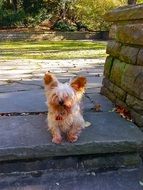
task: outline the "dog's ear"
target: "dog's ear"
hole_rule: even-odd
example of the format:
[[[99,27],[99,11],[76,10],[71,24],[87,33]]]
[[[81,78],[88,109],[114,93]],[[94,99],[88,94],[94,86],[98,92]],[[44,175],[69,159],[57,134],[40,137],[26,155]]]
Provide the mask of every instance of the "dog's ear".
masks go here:
[[[44,77],[44,81],[45,85],[51,88],[53,88],[57,86],[58,85],[58,81],[56,77],[50,73],[45,73]]]
[[[85,89],[87,82],[86,78],[82,76],[80,76],[76,78],[71,81],[70,84],[71,86],[75,91],[83,93]]]

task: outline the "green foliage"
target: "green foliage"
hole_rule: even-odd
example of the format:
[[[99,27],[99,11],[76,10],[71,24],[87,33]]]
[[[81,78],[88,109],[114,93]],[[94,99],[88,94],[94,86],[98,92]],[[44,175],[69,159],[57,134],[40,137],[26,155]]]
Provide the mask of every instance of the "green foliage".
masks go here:
[[[76,31],[77,29],[76,25],[68,22],[69,21],[64,20],[60,20],[56,22],[53,27],[55,30],[62,31]]]
[[[30,26],[33,27],[40,23],[42,21],[46,19],[50,18],[50,15],[48,15],[46,9],[44,8],[40,10],[39,11],[34,17],[34,15],[30,15],[30,14],[26,17],[25,18],[24,25]]]
[[[34,26],[46,19],[49,19],[53,23],[56,30],[66,31],[85,30],[108,30],[109,24],[104,21],[104,14],[111,9],[124,4],[127,3],[126,0],[0,0],[0,26],[12,27],[15,26]],[[138,0],[139,2],[143,1],[143,0]]]
[[[25,17],[26,17],[24,12],[23,11],[15,12],[14,12],[10,10],[4,10],[3,13],[0,18],[0,24],[1,28],[3,26],[11,27],[24,25],[23,24],[23,23],[25,19]]]
[[[104,14],[108,11],[114,8],[124,4],[126,2],[123,0],[88,0],[77,0],[75,4],[75,10],[78,19],[82,21],[89,29],[94,30],[107,30],[109,25],[109,24],[104,21]]]
[[[3,3],[0,3],[0,27],[11,27],[28,26],[34,26],[38,24],[45,19],[50,18],[50,16],[47,12],[46,8],[41,8],[41,5],[40,8],[42,9],[38,9],[35,5],[36,9],[33,8],[30,9],[28,13],[28,8],[26,11],[26,8],[21,8],[22,4],[19,4],[20,8],[18,11],[14,11],[10,5],[9,7],[6,3],[5,5],[3,0]],[[31,10],[33,9],[33,11]]]
[[[137,3],[143,3],[143,0],[137,0]]]

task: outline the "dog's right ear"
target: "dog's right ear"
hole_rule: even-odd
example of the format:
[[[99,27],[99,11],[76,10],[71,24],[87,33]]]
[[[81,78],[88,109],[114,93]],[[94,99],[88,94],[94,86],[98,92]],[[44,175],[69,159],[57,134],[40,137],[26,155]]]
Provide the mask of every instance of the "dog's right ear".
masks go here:
[[[58,81],[56,77],[50,73],[45,73],[44,80],[45,85],[49,87],[49,88],[53,88],[57,86],[58,85]]]

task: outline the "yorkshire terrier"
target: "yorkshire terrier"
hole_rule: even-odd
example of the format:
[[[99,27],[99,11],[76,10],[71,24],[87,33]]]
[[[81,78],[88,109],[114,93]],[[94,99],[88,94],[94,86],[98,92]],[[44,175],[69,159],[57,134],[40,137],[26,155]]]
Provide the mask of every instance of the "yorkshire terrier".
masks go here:
[[[68,141],[72,143],[77,141],[80,133],[83,128],[84,128],[85,124],[80,108],[80,102],[86,86],[86,78],[81,76],[78,77],[73,79],[73,80],[68,83],[60,83],[56,77],[50,73],[46,73],[44,77],[45,88],[45,92],[47,100],[46,105],[47,103],[48,109],[48,114],[47,118],[48,124],[48,128],[51,133],[52,137],[52,142],[58,144],[62,142],[63,133]]]

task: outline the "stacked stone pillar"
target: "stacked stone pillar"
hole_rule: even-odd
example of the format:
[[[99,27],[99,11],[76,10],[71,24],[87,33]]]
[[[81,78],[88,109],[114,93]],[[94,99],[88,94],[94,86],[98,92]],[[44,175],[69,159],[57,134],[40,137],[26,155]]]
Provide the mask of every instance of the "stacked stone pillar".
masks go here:
[[[109,98],[113,102],[118,105],[121,105],[128,108],[131,112],[133,120],[137,125],[143,129],[143,5],[137,5],[135,6],[129,6],[123,7],[113,10],[105,15],[105,19],[112,24],[109,34],[111,40],[108,42],[107,49],[107,53],[108,55],[106,59],[104,70],[104,74],[103,85],[101,89],[101,93]]]

